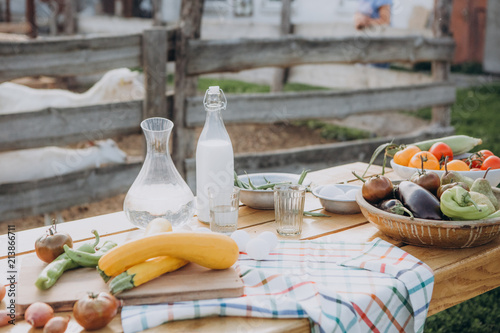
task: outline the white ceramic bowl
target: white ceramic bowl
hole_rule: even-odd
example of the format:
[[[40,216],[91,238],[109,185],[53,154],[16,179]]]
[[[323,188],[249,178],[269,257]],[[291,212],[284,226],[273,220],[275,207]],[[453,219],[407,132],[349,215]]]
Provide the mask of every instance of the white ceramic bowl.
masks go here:
[[[398,175],[403,179],[409,179],[416,171],[417,173],[418,168],[412,168],[399,165],[392,160],[390,162],[391,166]],[[490,169],[487,175],[486,179],[488,180],[492,187],[496,187],[500,182],[500,169]],[[459,173],[472,179],[482,178],[486,171],[459,171]],[[428,170],[437,173],[440,177],[446,171],[436,170]]]
[[[313,195],[320,199],[320,202],[324,209],[330,212],[340,214],[352,214],[361,213],[359,205],[354,198],[350,200],[346,199],[335,199],[331,197],[327,196],[321,194],[323,188],[327,186],[334,186],[340,189],[345,193],[350,190],[354,189],[360,192],[361,188],[361,185],[341,184],[337,184],[333,185],[326,185],[315,187],[312,191]]]
[[[262,190],[240,189],[240,201],[244,204],[255,209],[274,209],[274,193],[272,189]],[[297,184],[301,174],[281,173],[254,173],[256,174],[240,175],[237,178],[248,184],[248,177],[254,186],[258,186],[266,184],[266,179],[272,183],[283,182],[289,182]],[[307,186],[311,183],[310,179],[306,176],[302,184]]]

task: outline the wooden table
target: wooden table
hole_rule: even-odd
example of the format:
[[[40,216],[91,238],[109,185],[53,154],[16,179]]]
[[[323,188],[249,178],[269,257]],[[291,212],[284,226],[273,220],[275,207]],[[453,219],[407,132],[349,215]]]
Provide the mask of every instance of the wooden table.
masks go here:
[[[467,249],[442,249],[418,247],[402,244],[383,235],[360,214],[352,215],[337,215],[323,211],[318,199],[308,192],[306,202],[306,210],[327,213],[332,217],[305,217],[303,231],[299,239],[316,239],[328,235],[334,239],[367,242],[379,237],[400,247],[404,250],[428,264],[435,272],[435,285],[428,315],[431,315],[500,286],[500,266],[497,261],[500,256],[500,237],[483,246]],[[212,317],[199,319],[173,322],[148,330],[148,332],[163,332],[166,328],[174,332],[198,331],[209,332],[233,331],[284,332],[301,332],[309,330],[308,319],[272,319],[225,317]],[[128,222],[123,212],[119,212],[71,222],[64,223],[58,226],[58,230],[69,232],[77,243],[89,240],[90,231],[94,228],[98,229],[102,237],[120,242],[138,233],[137,229]],[[368,165],[361,163],[353,163],[313,172],[309,176],[314,183],[323,185],[342,182],[359,183],[353,175],[352,170],[362,175]],[[274,222],[274,210],[255,210],[242,205],[239,214],[239,228],[244,229],[254,236],[265,230],[275,231]],[[34,241],[44,233],[46,228],[42,227],[25,231],[16,232],[17,245],[16,258],[34,252]],[[0,240],[0,271],[6,271],[7,257],[7,235],[1,235]],[[28,332],[28,324],[23,321],[17,321],[15,326],[0,327],[0,332]],[[101,332],[123,332],[119,315]],[[82,329],[73,319],[67,332],[80,332]],[[381,173],[381,166],[372,166],[366,176]],[[388,168],[385,175],[394,180],[400,178]],[[193,218],[192,222],[193,226],[205,226]],[[6,276],[0,276],[0,281],[7,285]],[[5,300],[0,306],[5,307]]]

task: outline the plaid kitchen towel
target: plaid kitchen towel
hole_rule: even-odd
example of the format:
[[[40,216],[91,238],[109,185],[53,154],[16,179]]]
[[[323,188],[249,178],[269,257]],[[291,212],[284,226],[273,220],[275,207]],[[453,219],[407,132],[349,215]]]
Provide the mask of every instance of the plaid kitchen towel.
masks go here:
[[[252,260],[244,253],[240,253],[240,258],[236,266],[244,283],[244,296],[236,298],[228,298],[138,306],[127,306],[122,309],[122,324],[125,333],[138,332],[169,321],[214,316],[233,316],[275,318],[309,318],[313,332],[423,332],[425,320],[432,293],[434,279],[432,270],[424,263],[397,247],[380,239],[367,243],[331,242],[325,239],[310,241],[281,241],[265,260]]]

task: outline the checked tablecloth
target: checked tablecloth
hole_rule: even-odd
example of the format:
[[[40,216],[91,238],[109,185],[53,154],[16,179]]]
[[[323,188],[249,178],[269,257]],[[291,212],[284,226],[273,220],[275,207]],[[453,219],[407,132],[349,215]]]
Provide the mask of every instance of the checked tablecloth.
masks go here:
[[[422,332],[431,298],[434,281],[433,272],[427,265],[399,248],[378,238],[368,243],[329,242],[327,238],[311,241],[281,241],[265,261],[251,260],[245,253],[241,253],[236,267],[244,283],[244,296],[236,298],[226,298],[153,305],[127,306],[122,309],[122,324],[125,333],[137,332],[169,321],[214,316],[239,316],[273,318],[310,318],[312,332]]]

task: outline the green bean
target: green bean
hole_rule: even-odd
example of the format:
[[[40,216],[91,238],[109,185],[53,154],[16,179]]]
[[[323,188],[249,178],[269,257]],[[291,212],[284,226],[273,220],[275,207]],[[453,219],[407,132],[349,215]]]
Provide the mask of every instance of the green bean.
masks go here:
[[[301,174],[299,179],[298,183],[300,186],[303,182],[306,176],[310,170],[308,170],[304,169]]]
[[[275,183],[269,183],[262,185],[256,187],[257,190],[263,190],[271,188],[275,188],[273,187],[277,185],[287,184],[291,184],[291,182],[277,182]]]
[[[248,182],[249,186],[254,190],[255,190],[257,189],[251,181],[249,176],[248,175],[246,171],[245,170],[245,174],[247,174]]]
[[[250,188],[249,187],[248,184],[245,183],[240,180],[237,175],[235,171],[234,173],[234,177],[235,183],[234,185],[241,188],[246,189]]]

